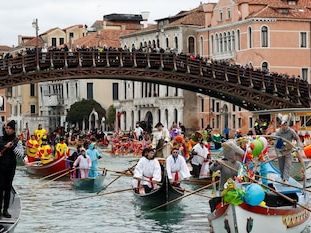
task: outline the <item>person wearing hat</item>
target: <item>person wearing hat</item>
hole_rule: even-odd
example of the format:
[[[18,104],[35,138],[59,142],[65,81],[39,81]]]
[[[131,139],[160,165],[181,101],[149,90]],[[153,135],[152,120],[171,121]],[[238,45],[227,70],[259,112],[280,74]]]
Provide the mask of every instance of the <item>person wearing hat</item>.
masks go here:
[[[155,126],[156,130],[157,129],[153,134],[152,149],[153,147],[156,151],[156,157],[167,158],[170,154],[170,143],[169,145],[170,139],[170,135],[168,129],[164,127],[164,125],[160,122],[158,122]]]
[[[208,149],[205,145],[205,141],[202,139],[200,139],[200,140],[193,148],[191,152],[191,160],[192,170],[191,174],[196,178],[199,178],[201,171],[202,165],[207,162],[209,161],[209,157],[210,153]]]
[[[231,178],[232,178],[238,175],[237,171],[239,170],[241,166],[242,166],[240,161],[241,161],[244,154],[244,151],[236,144],[234,140],[228,140],[222,144],[224,157],[221,162],[216,161],[210,166],[210,170],[213,172],[220,171],[221,175],[220,184],[220,191],[224,190],[224,185],[230,177]]]
[[[142,156],[135,167],[133,178],[133,187],[136,193],[148,193],[155,189],[157,189],[157,183],[162,181],[161,167],[160,164],[158,160],[154,158],[155,153],[153,149],[149,148],[145,148],[142,153]],[[143,189],[140,188],[142,187]]]
[[[12,186],[13,179],[15,174],[16,166],[17,163],[16,156],[23,158],[24,156],[24,151],[22,143],[16,136],[15,127],[16,127],[14,119],[5,125],[3,135],[0,139],[0,217],[11,218],[11,216],[8,211],[10,202],[10,198]]]
[[[305,155],[303,149],[303,145],[298,135],[293,129],[288,126],[288,120],[284,117],[283,116],[281,123],[280,128],[276,131],[275,136],[278,137],[275,144],[276,152],[278,156],[278,159],[279,167],[283,181],[286,182],[289,180],[291,167],[292,167],[292,158],[291,154],[292,150],[291,146],[286,143],[282,138],[283,138],[288,141],[292,142],[294,140],[297,142],[299,151],[298,156],[301,157],[305,157]]]
[[[180,154],[179,147],[174,147],[172,150],[171,154],[166,160],[166,165],[167,175],[169,179],[170,183],[171,183],[175,186],[180,186],[180,182],[181,180],[190,178],[191,176],[189,169],[186,163],[185,158],[181,155]]]
[[[91,159],[90,158],[86,153],[86,152],[85,148],[81,147],[80,150],[80,154],[76,160],[75,161],[73,165],[74,168],[78,168],[80,172],[80,177],[83,179],[88,177],[89,171],[91,167],[92,163]]]
[[[98,171],[98,160],[102,158],[101,154],[100,153],[96,148],[96,139],[94,138],[92,138],[90,143],[86,152],[87,154],[90,158],[92,162],[91,169],[90,167],[89,173],[89,177],[93,177],[93,178],[99,175],[100,175]]]
[[[37,153],[37,157],[39,157],[42,164],[44,165],[49,163],[53,161],[52,149],[50,145],[48,144],[48,140],[46,136],[43,136],[42,141],[42,143]]]
[[[62,135],[60,138],[60,142],[56,144],[55,149],[55,159],[59,159],[65,156],[69,156],[70,151],[67,145],[64,140],[64,138]]]

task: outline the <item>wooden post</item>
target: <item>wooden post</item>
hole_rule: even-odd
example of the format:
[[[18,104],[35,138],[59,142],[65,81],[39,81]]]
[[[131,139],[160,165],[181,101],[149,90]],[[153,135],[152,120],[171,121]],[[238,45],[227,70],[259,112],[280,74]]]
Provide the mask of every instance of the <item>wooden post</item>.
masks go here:
[[[189,73],[190,73],[189,61],[189,57],[187,55],[186,58],[186,72]]]
[[[82,63],[80,51],[78,53],[78,66],[81,67],[82,67]]]
[[[265,81],[264,74],[262,74],[262,91],[265,92],[266,90]]]
[[[176,55],[174,52],[173,57],[173,70],[176,71],[177,71],[176,57]]]
[[[225,74],[225,79],[227,83],[229,81],[227,71],[227,66],[225,65],[224,64],[225,68],[224,70]]]
[[[137,66],[136,54],[135,50],[133,53],[132,51],[133,59],[133,65],[135,69]]]
[[[203,76],[202,63],[201,59],[200,61],[199,59],[199,72],[200,76]]]
[[[25,56],[22,56],[22,65],[23,73],[26,73],[25,64]]]
[[[96,67],[95,56],[95,52],[93,49],[92,54],[92,59],[93,67]]]
[[[106,54],[106,66],[109,67],[110,67],[109,56],[109,52],[107,49]]]
[[[150,59],[150,54],[151,53],[147,52],[147,67],[148,69],[151,68]]]
[[[64,52],[64,56],[65,68],[66,70],[68,67],[67,54],[67,52]]]
[[[123,55],[121,50],[120,53],[120,57],[119,55],[120,63],[120,67],[124,67],[123,62]]]
[[[249,75],[250,83],[250,87],[253,88],[254,87],[252,77],[252,73],[250,69],[249,71]]]
[[[240,69],[241,68],[237,67],[237,72],[238,84],[241,85],[241,80],[240,73]]]
[[[163,57],[163,53],[160,53],[160,62],[161,66],[160,64],[160,70],[163,70],[164,66]]]
[[[50,52],[50,68],[53,69],[54,68],[53,57],[54,53],[52,52]]]

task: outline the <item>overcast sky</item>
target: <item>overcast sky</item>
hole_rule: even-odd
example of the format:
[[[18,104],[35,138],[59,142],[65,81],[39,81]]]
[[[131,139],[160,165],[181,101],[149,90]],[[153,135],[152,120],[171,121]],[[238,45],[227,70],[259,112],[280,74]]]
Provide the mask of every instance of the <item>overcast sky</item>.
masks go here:
[[[149,21],[152,22],[156,19],[166,17],[177,13],[182,10],[188,10],[197,7],[202,2],[215,2],[218,0],[1,0],[0,7],[0,45],[16,45],[18,35],[35,35],[35,31],[32,27],[32,22],[34,18],[38,18],[40,31],[42,33],[51,28],[56,27],[64,28],[76,24],[85,24],[89,26],[96,20],[102,19],[103,15],[114,13],[129,13],[136,14],[142,11],[150,11]]]

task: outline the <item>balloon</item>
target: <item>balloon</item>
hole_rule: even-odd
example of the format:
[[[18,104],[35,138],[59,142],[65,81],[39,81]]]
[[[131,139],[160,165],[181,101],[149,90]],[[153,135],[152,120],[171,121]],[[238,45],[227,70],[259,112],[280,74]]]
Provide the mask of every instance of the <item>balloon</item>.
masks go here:
[[[266,138],[262,136],[261,135],[259,139],[263,144],[265,150],[268,146],[268,142]]]
[[[245,190],[244,201],[249,205],[254,206],[258,206],[263,201],[265,197],[265,193],[263,189],[260,185],[256,184],[253,183],[253,184],[248,185],[246,189]]]
[[[251,149],[252,149],[252,153],[254,157],[258,157],[261,153],[264,148],[263,145],[260,140],[256,139],[257,140],[252,141],[250,145]]]

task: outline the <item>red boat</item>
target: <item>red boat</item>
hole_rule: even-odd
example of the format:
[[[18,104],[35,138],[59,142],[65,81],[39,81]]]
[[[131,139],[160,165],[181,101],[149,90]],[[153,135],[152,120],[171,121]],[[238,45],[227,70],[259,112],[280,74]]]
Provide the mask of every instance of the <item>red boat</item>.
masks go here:
[[[38,176],[47,176],[55,173],[58,175],[62,174],[61,170],[64,173],[69,169],[66,164],[66,157],[63,157],[59,159],[50,163],[43,165],[39,162],[33,162],[31,163],[25,162],[25,165],[27,169],[27,172],[30,174]]]

